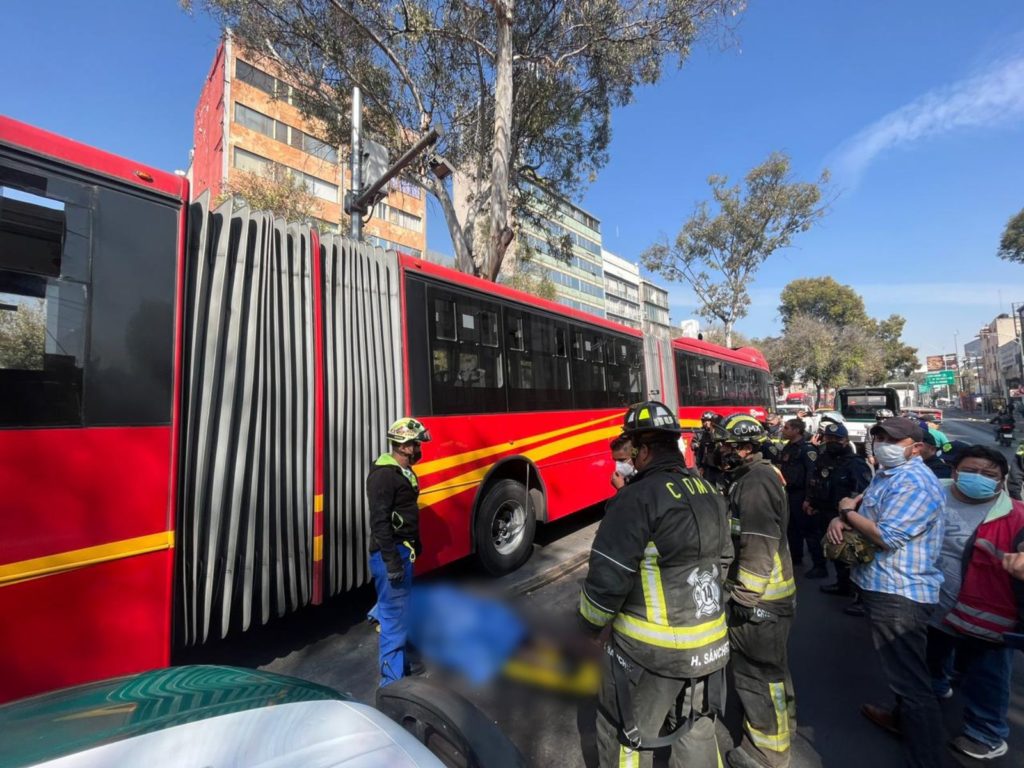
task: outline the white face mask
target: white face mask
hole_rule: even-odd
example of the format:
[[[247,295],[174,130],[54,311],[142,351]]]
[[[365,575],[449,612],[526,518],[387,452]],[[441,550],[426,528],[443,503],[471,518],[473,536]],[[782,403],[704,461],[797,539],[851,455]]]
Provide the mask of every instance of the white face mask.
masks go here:
[[[625,477],[630,477],[636,472],[635,468],[631,463],[623,461],[616,461],[616,472]]]
[[[891,443],[875,443],[874,448],[874,456],[883,468],[894,468],[902,465],[908,461],[905,451],[905,446]]]

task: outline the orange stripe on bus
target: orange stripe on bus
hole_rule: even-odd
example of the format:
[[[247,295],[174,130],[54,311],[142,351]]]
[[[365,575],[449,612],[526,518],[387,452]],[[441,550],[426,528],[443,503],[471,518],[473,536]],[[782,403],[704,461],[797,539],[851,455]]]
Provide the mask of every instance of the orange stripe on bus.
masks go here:
[[[90,547],[62,552],[37,558],[0,565],[0,587],[31,579],[39,578],[88,566],[169,549],[174,547],[174,531],[164,531],[158,533],[112,542]]]
[[[313,562],[319,562],[323,560],[323,534],[314,536],[313,541]]]
[[[507,441],[487,447],[421,463],[416,466],[417,475],[421,478],[437,472],[505,452],[530,446],[543,441],[562,436],[574,431],[588,428],[613,419],[617,422],[621,420],[621,414],[615,414],[586,422],[578,423],[552,431],[515,440]],[[621,433],[621,428],[616,427],[615,434]]]
[[[314,494],[314,513],[319,513],[323,512],[324,504],[324,494]]]

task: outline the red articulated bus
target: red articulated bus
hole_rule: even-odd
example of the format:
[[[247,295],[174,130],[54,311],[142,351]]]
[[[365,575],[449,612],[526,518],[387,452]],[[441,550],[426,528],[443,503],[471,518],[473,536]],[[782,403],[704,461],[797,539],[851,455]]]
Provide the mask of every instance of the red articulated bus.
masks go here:
[[[416,567],[428,570],[474,553],[494,573],[516,568],[530,552],[534,526],[599,502],[611,493],[608,440],[619,433],[624,406],[646,397],[644,339],[637,331],[440,267],[224,205],[212,211],[203,197],[191,203],[186,180],[0,117],[0,566],[0,700],[168,664],[173,644],[192,645],[248,628],[367,582],[368,527],[363,488],[366,469],[384,448],[387,424],[404,413],[422,419],[433,435],[419,471],[425,551]]]
[[[729,349],[700,340],[688,338],[679,338],[672,341],[679,416],[682,426],[689,429],[700,428],[700,415],[709,409],[723,416],[745,410],[763,423],[774,406],[774,391],[771,374],[766,360],[759,350],[752,348]]]

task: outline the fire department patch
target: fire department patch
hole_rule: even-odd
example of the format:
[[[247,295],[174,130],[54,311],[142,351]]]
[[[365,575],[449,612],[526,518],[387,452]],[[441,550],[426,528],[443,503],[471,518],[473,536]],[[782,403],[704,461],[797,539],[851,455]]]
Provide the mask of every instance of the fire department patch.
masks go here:
[[[705,572],[696,567],[689,575],[687,581],[692,587],[692,596],[697,609],[697,618],[716,615],[721,609],[721,590],[718,580],[718,567],[713,565],[711,570]]]

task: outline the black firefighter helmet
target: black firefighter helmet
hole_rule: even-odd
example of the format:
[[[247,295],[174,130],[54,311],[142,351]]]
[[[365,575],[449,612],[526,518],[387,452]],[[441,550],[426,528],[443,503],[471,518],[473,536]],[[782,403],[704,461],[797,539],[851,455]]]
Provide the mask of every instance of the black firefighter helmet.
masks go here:
[[[714,438],[716,442],[735,444],[750,443],[759,446],[767,437],[767,433],[763,424],[752,416],[746,413],[736,413],[727,417],[715,427]]]
[[[682,430],[674,413],[663,403],[656,401],[647,401],[631,405],[624,416],[623,429],[623,436],[630,437],[645,433],[658,433],[672,435],[677,437],[682,434]]]

